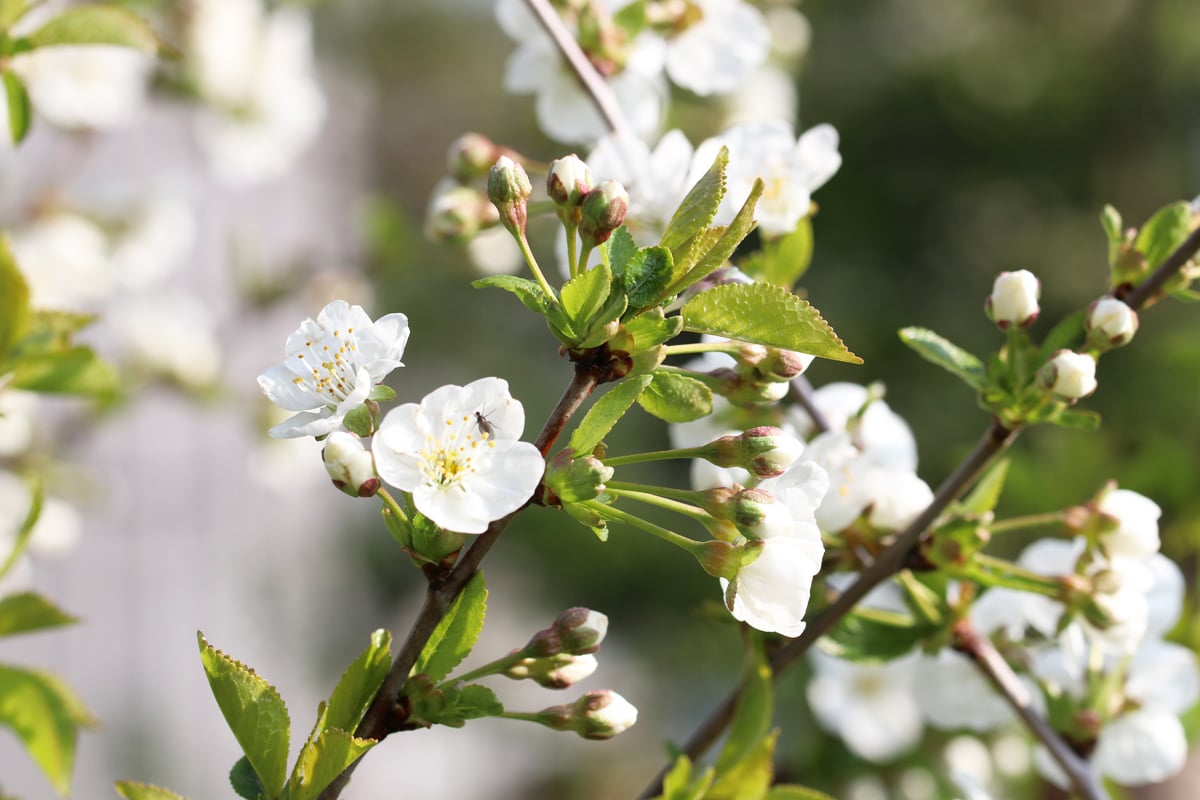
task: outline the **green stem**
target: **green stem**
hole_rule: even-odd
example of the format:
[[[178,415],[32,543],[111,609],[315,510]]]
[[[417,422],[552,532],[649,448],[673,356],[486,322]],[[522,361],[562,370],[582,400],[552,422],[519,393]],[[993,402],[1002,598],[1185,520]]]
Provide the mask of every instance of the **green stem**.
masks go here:
[[[565,223],[564,226],[566,235],[568,255],[569,274],[573,279],[579,272],[579,245],[577,233],[578,225],[570,223]]]
[[[695,458],[703,457],[705,447],[699,447],[657,451],[602,458],[602,463],[606,466],[613,467],[667,460]]]
[[[997,577],[1002,578],[1004,586],[1057,599],[1061,596],[1061,584],[1056,578],[1033,572],[1009,561],[982,553],[976,553],[965,575],[974,579],[976,575],[987,576],[980,582],[991,582],[986,578]]]
[[[538,713],[504,711],[504,712],[496,716],[500,718],[513,720],[526,721],[545,725],[545,723]]]
[[[742,346],[734,342],[696,342],[687,344],[667,345],[664,349],[667,356],[697,354],[709,352],[722,352],[737,356]]]
[[[700,549],[701,543],[657,525],[620,509],[594,501],[587,501],[581,504],[601,517],[614,521],[618,521],[640,529],[686,551],[698,559],[702,558],[703,554]]]
[[[595,248],[590,246],[586,246],[581,248],[578,261],[576,275],[587,270],[591,253]]]
[[[1040,514],[1028,515],[993,522],[985,527],[989,532],[994,534],[1036,527],[1046,526],[1065,523],[1067,513],[1059,511]]]
[[[624,497],[678,513],[698,521],[706,526],[714,520],[711,515],[702,509],[685,502],[681,502],[663,495],[672,490],[655,487],[644,487],[638,484],[619,482],[607,482],[606,491],[618,497]],[[682,494],[684,490],[676,490]]]
[[[386,488],[380,488],[377,492],[377,496],[381,498],[384,504],[396,518],[406,523],[408,522],[408,517],[403,508]]]
[[[457,682],[468,682],[492,675],[500,674],[504,672],[510,667],[527,657],[525,650],[519,650],[497,659],[459,676],[442,681],[440,685]]]
[[[551,303],[558,305],[558,298],[555,292],[544,276],[528,243],[526,236],[522,233],[518,236],[514,236],[518,244],[524,258],[535,278]]]

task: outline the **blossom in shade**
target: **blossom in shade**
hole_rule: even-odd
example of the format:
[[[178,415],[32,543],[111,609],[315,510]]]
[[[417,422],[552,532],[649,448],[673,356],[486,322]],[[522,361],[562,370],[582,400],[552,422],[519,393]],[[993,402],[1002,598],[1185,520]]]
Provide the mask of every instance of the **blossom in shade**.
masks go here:
[[[258,381],[266,395],[281,408],[299,413],[270,429],[270,435],[281,438],[325,435],[339,428],[345,415],[365,401],[373,388],[398,366],[409,335],[408,321],[404,314],[391,313],[373,322],[361,307],[338,299],[325,306],[315,319],[308,318],[288,337],[283,364],[272,367],[260,374]]]
[[[403,404],[387,412],[372,443],[378,475],[387,483],[412,494],[416,509],[445,530],[472,534],[485,532],[489,523],[519,509],[529,499],[544,473],[544,461],[536,446],[519,440],[525,423],[523,405],[510,395],[507,382],[498,378],[484,378],[463,386],[445,385],[426,396],[420,403]]]

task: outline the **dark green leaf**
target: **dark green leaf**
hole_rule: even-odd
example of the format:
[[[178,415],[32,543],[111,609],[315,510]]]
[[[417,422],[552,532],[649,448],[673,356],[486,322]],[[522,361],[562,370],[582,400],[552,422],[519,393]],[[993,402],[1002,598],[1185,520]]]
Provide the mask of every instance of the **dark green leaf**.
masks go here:
[[[29,96],[24,84],[18,75],[10,71],[5,71],[2,75],[7,101],[7,107],[9,119],[9,131],[12,142],[18,144],[23,141],[29,130],[32,117],[32,109]]]
[[[171,791],[154,785],[119,780],[116,784],[116,793],[126,800],[186,800],[186,798]]]
[[[1191,211],[1188,203],[1181,201],[1169,205],[1156,212],[1140,229],[1134,243],[1134,248],[1145,256],[1147,266],[1151,269],[1157,268],[1169,255],[1183,243],[1190,231]]]
[[[618,276],[622,275],[627,263],[638,250],[637,245],[627,227],[621,226],[615,230],[606,244],[610,268],[613,274]]]
[[[0,367],[5,363],[10,349],[24,333],[29,317],[29,292],[28,287],[11,254],[7,237],[0,237]]]
[[[496,287],[516,295],[521,302],[529,309],[539,314],[545,314],[547,303],[544,292],[539,284],[535,281],[512,275],[495,275],[473,281],[472,286],[476,288]]]
[[[918,327],[909,327],[899,330],[899,336],[902,341],[924,359],[954,374],[977,391],[982,391],[987,385],[986,371],[983,364],[977,357],[930,330]]]
[[[842,619],[823,641],[828,651],[843,660],[875,662],[892,660],[907,653],[932,631],[907,615],[870,608],[859,608]]]
[[[722,147],[712,165],[706,173],[692,188],[686,196],[668,224],[660,241],[661,245],[673,251],[709,226],[714,218],[726,191],[725,172],[728,162],[728,148]]]
[[[297,759],[288,787],[288,800],[313,800],[339,775],[378,742],[371,739],[359,739],[342,730],[332,729],[322,732],[315,740],[306,744]]]
[[[198,631],[201,660],[216,701],[227,723],[270,798],[275,798],[282,792],[287,776],[290,719],[284,702],[275,688],[250,668],[226,655],[209,644]]]
[[[634,254],[625,267],[622,277],[623,286],[631,308],[640,309],[653,305],[670,282],[672,276],[673,260],[669,249],[660,246],[641,249]]]
[[[381,629],[373,632],[368,646],[345,671],[330,698],[325,714],[323,727],[349,731],[355,730],[376,692],[382,684],[390,666],[390,633]]]
[[[73,691],[57,677],[48,673],[0,665],[0,726],[8,727],[14,732],[30,756],[46,776],[58,794],[69,795],[79,728],[95,725],[93,718]]]
[[[234,765],[229,774],[229,779],[231,786],[237,795],[247,800],[261,800],[267,797],[267,792],[258,776],[245,756],[242,756]]]
[[[27,37],[30,44],[36,48],[60,45],[113,45],[127,47],[152,55],[160,50],[160,41],[148,24],[135,14],[117,7],[100,5],[85,5],[68,8]]]
[[[862,363],[861,359],[849,351],[816,309],[797,296],[777,286],[769,284],[722,284],[701,292],[686,303],[681,310],[685,329],[700,333],[708,333],[740,341],[773,346],[849,363]]]
[[[44,597],[31,592],[25,592],[0,598],[0,637],[57,627],[76,623],[78,619],[64,612]]]
[[[438,624],[413,668],[410,674],[425,673],[435,682],[442,679],[470,653],[482,629],[486,611],[487,589],[482,573],[475,573]]]
[[[571,437],[570,446],[576,456],[589,455],[611,430],[636,400],[639,394],[648,386],[652,379],[652,375],[643,375],[619,382],[596,402],[581,421]]]
[[[1090,432],[1098,430],[1101,424],[1101,415],[1097,412],[1088,410],[1066,409],[1053,417],[1050,421],[1059,426],[1072,429]]]
[[[672,372],[654,371],[650,385],[637,396],[637,402],[649,413],[667,422],[680,423],[696,420],[708,415],[712,410],[712,390],[702,382],[689,376]]]

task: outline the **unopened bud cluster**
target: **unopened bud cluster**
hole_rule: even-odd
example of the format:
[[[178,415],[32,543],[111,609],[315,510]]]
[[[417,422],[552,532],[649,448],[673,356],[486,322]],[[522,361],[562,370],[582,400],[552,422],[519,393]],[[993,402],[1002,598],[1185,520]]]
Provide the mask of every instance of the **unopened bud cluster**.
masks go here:
[[[589,168],[586,163],[575,155],[571,154],[552,162],[547,179],[547,194],[556,206],[556,213],[565,225],[578,226],[581,220],[583,200],[593,187],[593,179]]]
[[[629,197],[625,187],[615,180],[606,180],[594,187],[583,197],[580,209],[579,235],[584,247],[595,247],[608,240],[613,232],[623,223],[629,207]]]

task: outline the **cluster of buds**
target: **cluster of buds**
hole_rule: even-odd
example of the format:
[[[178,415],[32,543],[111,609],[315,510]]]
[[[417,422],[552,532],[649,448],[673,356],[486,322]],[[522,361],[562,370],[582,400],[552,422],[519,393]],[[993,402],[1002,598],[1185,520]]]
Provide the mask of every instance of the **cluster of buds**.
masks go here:
[[[785,433],[782,429],[771,426],[759,426],[747,430],[741,434],[724,436],[698,449],[696,455],[722,468],[741,467],[757,478],[764,479],[780,475],[797,460],[803,451],[804,445],[800,440]]]
[[[372,452],[365,448],[359,436],[346,431],[335,431],[326,438],[322,452],[322,459],[335,487],[353,497],[373,497],[382,485],[376,473]]]
[[[508,151],[481,134],[466,133],[453,143],[447,152],[447,168],[449,176],[440,180],[432,192],[425,219],[425,233],[429,239],[439,242],[466,243],[481,232],[498,224],[500,219],[495,208],[483,190],[483,184],[493,164]]]

